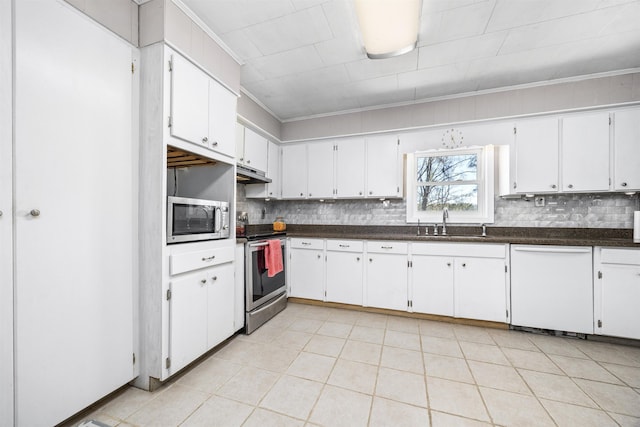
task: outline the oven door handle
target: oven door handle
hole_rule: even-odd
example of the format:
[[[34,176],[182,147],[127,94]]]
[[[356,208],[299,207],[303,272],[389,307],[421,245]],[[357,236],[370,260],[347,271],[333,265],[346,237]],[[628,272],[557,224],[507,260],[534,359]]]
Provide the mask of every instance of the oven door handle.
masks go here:
[[[266,246],[270,243],[266,242],[259,242],[257,243],[249,243],[249,247],[259,247]],[[282,242],[284,241],[280,240],[281,245],[284,243]]]

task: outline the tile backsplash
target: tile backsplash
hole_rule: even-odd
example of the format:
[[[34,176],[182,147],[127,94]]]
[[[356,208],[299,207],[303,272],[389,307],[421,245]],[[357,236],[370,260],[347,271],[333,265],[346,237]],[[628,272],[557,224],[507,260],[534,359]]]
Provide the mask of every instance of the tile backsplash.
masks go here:
[[[536,207],[533,199],[496,199],[494,225],[508,227],[560,227],[583,228],[618,228],[629,229],[633,228],[633,211],[640,210],[640,200],[638,195],[629,196],[619,193],[605,194],[601,193],[583,194],[545,195],[545,207]],[[406,205],[405,200],[389,200],[385,204],[378,200],[338,200],[325,202],[304,200],[294,201],[246,199],[244,185],[237,184],[237,212],[248,212],[250,224],[269,224],[278,216],[283,216],[286,222],[295,224],[356,225],[406,225],[405,211]]]

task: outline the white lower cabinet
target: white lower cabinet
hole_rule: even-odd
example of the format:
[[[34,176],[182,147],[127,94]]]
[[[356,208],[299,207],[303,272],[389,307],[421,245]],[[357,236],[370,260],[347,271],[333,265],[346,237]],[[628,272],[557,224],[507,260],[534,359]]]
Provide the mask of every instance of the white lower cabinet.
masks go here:
[[[614,248],[595,247],[594,252],[594,334],[636,339],[640,339],[640,313],[637,304],[640,299],[640,250],[636,249]]]
[[[172,276],[170,280],[167,297],[169,304],[169,361],[165,362],[170,375],[172,375],[235,333],[236,300],[233,256],[234,248],[218,249],[220,256],[215,258],[221,260],[210,267],[197,269]],[[176,259],[181,259],[193,255],[201,258],[202,250],[172,255],[171,263]]]
[[[335,240],[327,240],[326,255],[326,301],[357,305],[362,305],[363,301],[363,275],[364,271],[363,252],[364,246],[362,241]]]
[[[294,297],[318,300],[324,300],[324,275],[325,271],[324,248],[324,239],[308,239],[292,238],[290,241],[289,254],[290,258],[289,267],[289,275],[288,279],[289,285],[289,296]]]
[[[508,308],[509,280],[506,272],[507,258],[507,246],[499,244],[412,243],[411,252],[411,304],[414,312],[490,321],[508,322]]]
[[[406,311],[408,303],[407,283],[408,267],[408,244],[404,242],[387,241],[383,242],[368,241],[367,246],[366,275],[366,306]]]

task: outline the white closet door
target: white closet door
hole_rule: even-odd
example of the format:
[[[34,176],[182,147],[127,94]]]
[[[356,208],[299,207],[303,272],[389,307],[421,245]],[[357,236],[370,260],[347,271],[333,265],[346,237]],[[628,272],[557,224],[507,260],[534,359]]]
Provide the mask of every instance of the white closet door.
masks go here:
[[[15,115],[16,301],[16,423],[22,426],[52,426],[133,379],[133,294],[136,230],[135,208],[136,168],[133,162],[137,144],[132,141],[132,47],[62,1],[16,1],[16,96]]]

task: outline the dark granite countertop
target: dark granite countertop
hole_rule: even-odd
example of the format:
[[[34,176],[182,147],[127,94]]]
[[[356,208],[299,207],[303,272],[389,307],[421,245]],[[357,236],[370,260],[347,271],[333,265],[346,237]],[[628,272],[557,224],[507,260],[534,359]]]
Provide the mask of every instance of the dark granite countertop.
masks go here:
[[[498,243],[545,245],[625,247],[640,248],[640,244],[634,243],[632,237],[633,229],[583,228],[544,228],[522,227],[497,227],[487,226],[487,237],[481,237],[481,226],[459,226],[453,225],[447,227],[448,236],[433,236],[433,228],[429,227],[429,236],[424,236],[425,226],[420,227],[420,235],[417,235],[417,225],[397,226],[328,225],[315,225],[287,224],[287,237],[328,238],[363,240],[392,240],[434,242]],[[264,225],[250,225],[257,230],[266,230],[271,228],[270,224]]]

